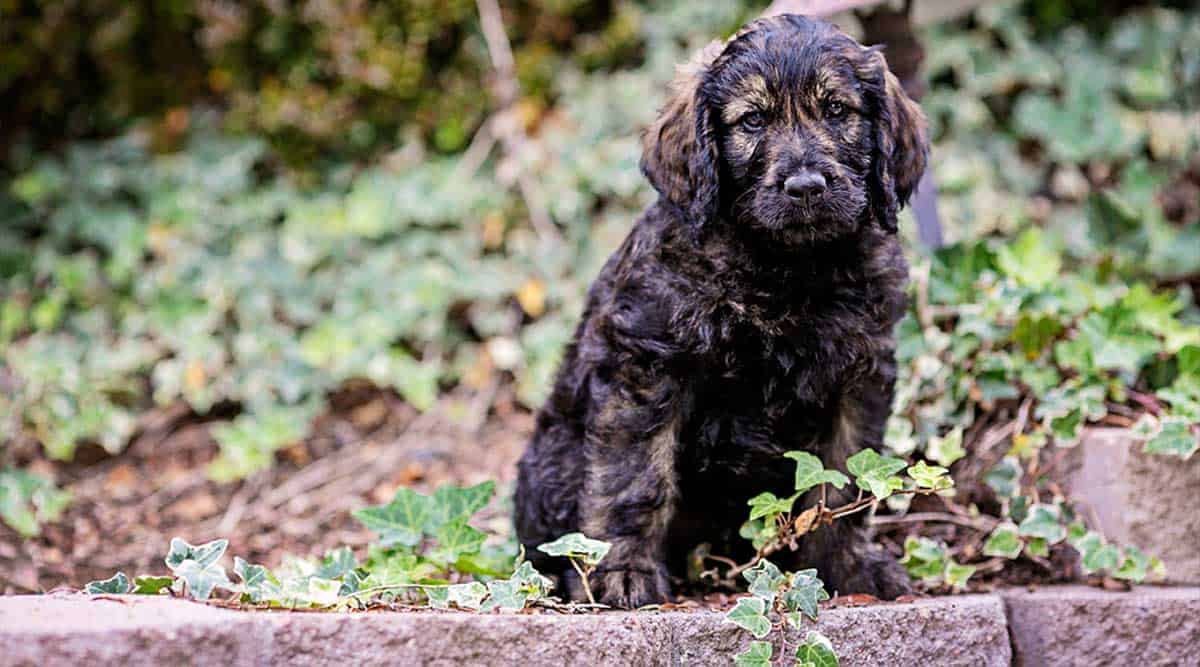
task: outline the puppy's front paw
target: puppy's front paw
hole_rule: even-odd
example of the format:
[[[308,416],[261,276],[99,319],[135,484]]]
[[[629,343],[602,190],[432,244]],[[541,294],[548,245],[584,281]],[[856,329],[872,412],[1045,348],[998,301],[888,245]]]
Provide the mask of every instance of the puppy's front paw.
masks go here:
[[[868,594],[883,600],[891,600],[913,592],[910,578],[901,564],[883,550],[872,545],[869,550],[846,564],[837,575],[833,576],[832,586],[826,585],[830,592],[836,591],[842,595],[859,593]]]
[[[617,567],[607,568],[594,574],[592,584],[597,601],[618,608],[633,609],[647,605],[665,602],[669,594],[669,586],[664,567],[656,564],[648,564],[643,566]]]

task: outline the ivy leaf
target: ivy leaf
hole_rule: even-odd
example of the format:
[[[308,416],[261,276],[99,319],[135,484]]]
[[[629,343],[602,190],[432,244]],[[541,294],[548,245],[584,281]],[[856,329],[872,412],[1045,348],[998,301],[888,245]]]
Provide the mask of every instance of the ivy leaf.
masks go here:
[[[1062,514],[1059,506],[1040,503],[1032,506],[1027,517],[1019,524],[1019,534],[1024,537],[1040,538],[1046,540],[1050,544],[1056,544],[1067,537],[1067,529],[1062,522]]]
[[[1200,446],[1200,434],[1193,433],[1189,424],[1184,418],[1167,416],[1161,420],[1161,427],[1158,433],[1147,440],[1143,450],[1148,453],[1172,455],[1187,461]]]
[[[360,509],[353,512],[353,516],[367,528],[379,534],[381,546],[401,545],[408,547],[416,546],[421,540],[424,528],[434,515],[433,503],[431,499],[408,488],[399,488],[389,504]]]
[[[983,547],[983,555],[988,556],[996,556],[1008,559],[1014,559],[1019,556],[1023,547],[1022,541],[1018,534],[1017,526],[1009,521],[997,526],[989,536]]]
[[[235,557],[234,566],[234,573],[242,582],[241,586],[244,594],[248,596],[251,601],[256,603],[279,600],[283,594],[282,585],[263,565],[251,564],[240,557]]]
[[[944,436],[935,436],[930,439],[925,449],[925,456],[942,466],[948,467],[967,454],[962,446],[963,430],[961,426],[957,426]]]
[[[744,597],[738,599],[735,607],[726,614],[726,619],[738,626],[748,631],[756,638],[760,639],[768,635],[771,629],[771,623],[765,615],[766,603],[761,597]]]
[[[1126,545],[1123,549],[1123,557],[1120,566],[1113,574],[1114,578],[1129,580],[1140,584],[1148,575],[1152,566],[1152,558],[1134,546]]]
[[[1017,495],[1022,474],[1022,469],[1018,461],[1015,457],[1006,456],[984,475],[984,482],[1002,498],[1011,498]]]
[[[228,545],[228,540],[220,539],[209,542],[199,546],[194,546],[178,537],[171,539],[168,553],[164,561],[168,568],[178,575],[177,569],[188,560],[195,561],[202,569],[218,561],[224,553]]]
[[[734,656],[734,663],[739,667],[770,667],[773,653],[773,647],[770,642],[757,640],[751,642],[747,650]]]
[[[579,532],[573,532],[565,535],[551,542],[540,545],[536,549],[550,555],[576,559],[588,567],[594,567],[606,556],[611,547],[610,543],[589,538]]]
[[[122,572],[118,572],[113,576],[105,580],[92,581],[86,584],[84,591],[88,594],[94,595],[109,594],[126,594],[131,592],[132,588],[128,577]]]
[[[315,572],[315,576],[325,579],[338,579],[355,569],[358,565],[352,550],[344,546],[337,549],[328,551]]]
[[[1062,264],[1062,257],[1053,247],[1040,228],[1032,227],[1021,234],[1013,241],[997,249],[996,263],[1003,272],[1023,286],[1039,289],[1048,285],[1059,277]]]
[[[517,583],[535,597],[541,597],[553,588],[553,582],[537,571],[529,561],[522,561],[513,573],[512,578]]]
[[[234,589],[233,584],[229,580],[223,567],[212,562],[205,566],[200,560],[188,559],[179,564],[174,570],[177,579],[176,586],[180,581],[185,582],[188,595],[194,599],[200,601],[207,600],[215,588]]]
[[[913,480],[918,488],[923,488],[935,490],[943,490],[953,487],[953,480],[949,478],[947,469],[939,466],[929,466],[925,461],[920,461],[907,469],[907,473]]]
[[[784,605],[788,612],[788,621],[795,627],[800,627],[799,612],[816,621],[818,614],[818,602],[830,599],[829,595],[815,569],[805,569],[792,574],[789,583],[788,588],[784,593],[782,600]]]
[[[1094,546],[1082,554],[1081,566],[1084,573],[1089,574],[1101,571],[1116,571],[1120,563],[1120,554],[1118,548],[1111,544],[1100,544]]]
[[[943,576],[945,583],[953,589],[958,590],[965,589],[966,584],[977,568],[972,565],[960,564],[952,561],[948,561]]]
[[[429,559],[435,562],[450,565],[457,561],[461,556],[478,552],[486,538],[485,533],[468,525],[463,519],[458,519],[440,526],[435,536],[436,546],[426,554]]]
[[[471,487],[459,487],[452,485],[441,485],[434,493],[432,501],[434,509],[426,532],[433,533],[441,525],[458,520],[467,521],[476,513],[487,505],[494,493],[495,482],[487,481]]]
[[[904,554],[900,562],[912,577],[927,581],[935,581],[940,579],[946,569],[948,558],[944,547],[930,539],[910,536],[904,542]]]
[[[781,499],[769,492],[763,492],[750,499],[747,503],[751,510],[749,517],[750,521],[766,517],[771,517],[790,512],[793,506],[796,496]]]
[[[1045,539],[1038,537],[1028,538],[1024,548],[1026,552],[1029,556],[1036,557],[1040,557],[1044,558],[1049,556],[1049,544]]]
[[[752,567],[743,572],[743,576],[749,584],[748,590],[753,595],[763,598],[769,606],[773,601],[779,589],[787,580],[781,571],[772,563],[766,559],[762,559]]]
[[[809,453],[800,451],[789,451],[784,454],[785,458],[790,458],[796,461],[795,490],[797,495],[824,483],[828,483],[841,490],[850,481],[845,475],[835,470],[826,470],[819,458]]]
[[[487,583],[487,587],[489,595],[488,603],[482,608],[486,612],[496,608],[516,611],[524,608],[529,597],[529,593],[521,588],[518,582],[511,580],[494,580]]]
[[[855,476],[856,483],[861,489],[869,491],[879,500],[885,499],[895,491],[903,488],[903,480],[893,475],[906,467],[906,463],[899,458],[881,456],[872,449],[865,449],[848,458],[846,464],[850,473]]]
[[[159,593],[163,590],[170,587],[174,581],[172,577],[168,576],[139,575],[135,578],[133,592],[134,594],[155,595]]]
[[[468,583],[451,585],[445,588],[448,603],[464,610],[475,610],[479,609],[488,593],[487,587],[478,581]]]
[[[797,665],[803,667],[838,667],[839,663],[837,656],[829,639],[817,631],[808,631],[804,643],[797,648],[796,657]]]

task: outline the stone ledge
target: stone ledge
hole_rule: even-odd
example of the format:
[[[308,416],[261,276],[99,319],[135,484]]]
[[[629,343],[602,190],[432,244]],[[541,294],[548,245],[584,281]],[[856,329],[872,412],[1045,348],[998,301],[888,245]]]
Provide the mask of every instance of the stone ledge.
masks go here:
[[[367,612],[351,614],[234,611],[166,598],[70,596],[0,597],[0,665],[151,665],[174,664],[214,665],[271,664],[304,665],[345,664],[450,665],[729,665],[751,639],[714,612],[612,612],[584,615]],[[993,595],[964,596],[823,610],[818,628],[832,639],[845,665],[1008,665],[1012,659],[1001,600]]]
[[[1200,665],[1200,587],[1138,587],[1130,593],[1108,592],[1084,586],[1056,586],[1033,591],[1011,589],[1002,591],[1015,655],[1013,664],[1021,667],[1071,665]]]
[[[233,611],[164,597],[55,595],[0,598],[0,666],[17,665],[322,665],[329,664],[472,665],[726,665],[751,639],[714,612],[613,612],[573,616],[553,614],[479,614],[436,612],[370,612],[353,614]],[[817,627],[833,641],[844,665],[1066,665],[1089,664],[1200,665],[1200,587],[1140,587],[1129,593],[1110,593],[1077,585],[1034,590],[1010,589],[993,594],[932,598],[912,602],[823,609]]]

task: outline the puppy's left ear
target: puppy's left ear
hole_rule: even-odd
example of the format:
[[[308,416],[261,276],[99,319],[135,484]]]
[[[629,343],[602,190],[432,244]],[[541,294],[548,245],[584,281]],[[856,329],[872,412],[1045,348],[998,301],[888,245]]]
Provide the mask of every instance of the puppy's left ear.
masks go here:
[[[882,53],[876,47],[864,49],[865,66],[860,69],[859,76],[867,84],[875,99],[875,150],[872,160],[872,200],[877,221],[888,232],[897,232],[897,212],[905,205],[925,170],[929,151],[926,119],[920,108],[907,94],[897,78],[889,69]]]
[[[642,171],[661,196],[675,206],[687,220],[692,232],[696,234],[719,213],[719,159],[711,110],[705,100],[702,84],[711,66],[723,50],[725,44],[714,40],[685,66],[681,67],[672,83],[668,101],[643,137]]]

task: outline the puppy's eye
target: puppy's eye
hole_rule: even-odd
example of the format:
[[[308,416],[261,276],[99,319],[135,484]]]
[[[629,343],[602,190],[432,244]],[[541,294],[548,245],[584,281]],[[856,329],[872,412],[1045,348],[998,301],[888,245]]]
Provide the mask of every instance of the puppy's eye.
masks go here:
[[[761,112],[754,111],[747,114],[741,118],[740,122],[747,130],[756,131],[762,129],[766,123],[766,116]]]
[[[846,111],[846,107],[841,102],[835,101],[830,101],[825,106],[825,112],[827,116],[834,118],[839,118],[845,115]]]

